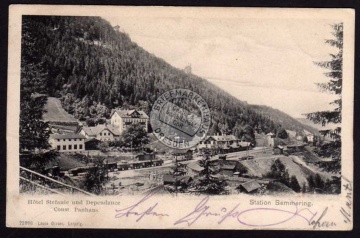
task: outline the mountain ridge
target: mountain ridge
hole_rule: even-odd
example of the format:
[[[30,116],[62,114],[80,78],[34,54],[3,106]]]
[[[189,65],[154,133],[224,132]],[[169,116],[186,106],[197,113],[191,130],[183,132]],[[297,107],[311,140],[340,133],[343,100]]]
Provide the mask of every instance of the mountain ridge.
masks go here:
[[[227,134],[231,133],[249,140],[246,134],[252,134],[255,129],[263,133],[273,132],[281,127],[291,130],[299,131],[307,127],[288,115],[276,109],[264,106],[252,105],[242,101],[207,80],[190,73],[185,72],[170,65],[162,59],[151,54],[132,41],[128,35],[115,29],[105,20],[99,17],[37,16],[23,16],[23,35],[28,34],[36,51],[33,56],[33,63],[41,65],[47,79],[48,94],[61,99],[64,109],[78,119],[83,120],[89,117],[106,117],[112,109],[119,107],[126,108],[137,108],[149,113],[156,98],[166,91],[177,88],[184,88],[189,89],[201,95],[211,108],[212,123],[209,134],[223,133]],[[27,50],[28,45],[24,45],[22,50]]]

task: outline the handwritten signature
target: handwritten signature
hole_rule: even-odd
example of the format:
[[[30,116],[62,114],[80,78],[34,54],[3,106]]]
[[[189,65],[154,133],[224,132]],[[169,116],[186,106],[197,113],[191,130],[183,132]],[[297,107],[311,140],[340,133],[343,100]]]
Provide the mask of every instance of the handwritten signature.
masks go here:
[[[265,227],[274,226],[285,223],[295,218],[299,218],[306,222],[310,226],[314,229],[319,228],[336,226],[336,223],[324,220],[328,210],[328,206],[320,213],[313,211],[307,208],[299,209],[297,205],[295,205],[288,209],[284,209],[260,207],[242,210],[240,208],[240,203],[237,204],[230,209],[223,207],[218,211],[212,208],[209,204],[210,197],[206,196],[188,214],[175,222],[174,225],[186,224],[189,227],[207,217],[215,218],[219,225],[231,220],[234,220],[241,225],[255,227]],[[138,222],[147,216],[164,217],[170,217],[169,213],[162,213],[157,211],[159,203],[150,199],[155,194],[157,190],[153,190],[140,200],[133,205],[122,209],[115,209],[115,218],[130,217],[137,217],[136,222]],[[265,220],[270,217],[270,222]]]
[[[322,221],[328,210],[327,206],[317,219],[318,212],[313,212],[306,208],[302,209],[298,209],[298,207],[294,205],[295,211],[273,208],[254,208],[243,210],[239,210],[240,203],[236,204],[232,209],[228,209],[224,207],[218,212],[210,211],[211,207],[208,205],[209,197],[207,196],[189,213],[185,216],[174,223],[174,225],[177,225],[185,223],[190,227],[191,225],[205,217],[219,217],[218,224],[222,224],[229,219],[235,219],[240,224],[247,226],[258,227],[262,227],[273,226],[288,222],[290,220],[296,217],[298,217],[302,219],[308,223],[308,225],[313,227],[313,229],[323,227],[327,227],[336,226],[335,222]],[[254,219],[257,221],[250,221],[246,219],[251,219],[252,215],[258,218],[265,214],[271,212],[271,219],[280,218],[280,220],[276,221],[265,222],[260,219]]]
[[[139,221],[146,216],[166,217],[170,215],[169,214],[156,212],[155,209],[158,205],[158,202],[155,203],[145,209],[146,210],[140,211],[136,211],[136,209],[141,210],[142,210],[140,206],[144,203],[151,197],[155,194],[157,190],[154,190],[150,192],[143,198],[138,202],[131,206],[123,209],[116,209],[115,211],[116,213],[115,218],[127,217],[132,216],[138,217],[135,222],[139,222]]]
[[[345,207],[342,206],[340,210],[340,212],[342,215],[344,219],[344,222],[347,223],[351,222],[351,217],[352,217],[351,213],[352,209],[352,203],[353,189],[351,181],[346,178],[343,175],[342,177],[344,181],[345,179],[345,183],[343,185],[346,195],[346,202]]]

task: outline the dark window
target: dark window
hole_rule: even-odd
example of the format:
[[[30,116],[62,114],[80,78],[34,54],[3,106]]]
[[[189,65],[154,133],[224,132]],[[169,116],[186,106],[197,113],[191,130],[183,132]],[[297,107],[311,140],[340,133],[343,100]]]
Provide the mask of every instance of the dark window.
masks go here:
[[[66,141],[66,139],[63,139],[63,141]]]
[[[60,150],[61,148],[61,146],[59,144],[57,147],[57,150]]]
[[[57,139],[58,142],[60,142],[60,139]]]
[[[82,145],[79,145],[79,149],[82,149]]]
[[[102,133],[100,133],[100,136],[102,136]]]
[[[69,150],[71,150],[72,149],[72,145],[68,145]]]
[[[66,145],[63,145],[63,150],[66,150]]]
[[[76,150],[77,149],[77,145],[74,145],[74,149]]]
[[[74,141],[77,141],[77,139],[74,139]]]

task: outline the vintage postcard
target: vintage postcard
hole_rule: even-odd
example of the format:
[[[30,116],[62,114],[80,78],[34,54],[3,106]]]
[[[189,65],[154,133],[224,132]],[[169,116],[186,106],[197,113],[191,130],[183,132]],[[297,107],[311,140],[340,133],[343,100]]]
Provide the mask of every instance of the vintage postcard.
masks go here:
[[[354,82],[354,9],[304,9],[155,7],[12,5],[9,10],[9,42],[7,136],[7,226],[34,228],[197,229],[338,230],[351,230],[353,226],[353,112]]]

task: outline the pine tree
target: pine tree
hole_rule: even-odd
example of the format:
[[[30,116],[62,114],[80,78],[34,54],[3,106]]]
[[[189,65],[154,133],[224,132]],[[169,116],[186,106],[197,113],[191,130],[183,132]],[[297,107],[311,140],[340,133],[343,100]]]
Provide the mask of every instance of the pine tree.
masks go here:
[[[316,62],[316,65],[329,71],[324,74],[330,78],[330,82],[318,84],[319,87],[323,90],[335,94],[339,98],[330,103],[337,107],[331,111],[320,111],[307,114],[307,118],[317,124],[324,126],[329,123],[340,124],[342,119],[341,113],[342,109],[342,101],[341,97],[342,91],[342,86],[343,50],[343,23],[341,23],[332,25],[334,39],[328,39],[324,42],[338,49],[338,54],[330,54],[331,58],[329,61],[320,62]],[[332,157],[332,163],[320,164],[326,171],[333,172],[341,172],[341,127],[339,126],[334,130],[324,130],[320,132],[325,135],[330,134],[335,140],[322,151],[323,156]]]
[[[316,188],[321,191],[324,192],[325,183],[324,182],[319,174],[318,173],[315,175],[315,179],[314,180]]]
[[[214,163],[210,161],[210,157],[208,153],[203,154],[203,159],[199,161],[199,165],[204,169],[200,172],[199,183],[197,186],[200,191],[206,194],[221,194],[225,191],[226,181],[218,177],[217,175],[219,171]]]
[[[281,182],[286,185],[286,186],[291,187],[290,181],[291,183],[290,176],[287,169],[283,172],[283,173],[280,179],[280,183]]]
[[[84,188],[88,191],[96,194],[100,194],[103,192],[105,183],[108,178],[108,174],[104,164],[104,159],[100,158],[95,158],[94,162],[94,166],[89,169],[86,174],[84,180],[84,185],[83,183]]]
[[[302,185],[301,191],[302,193],[306,193],[307,191],[307,187],[305,181]]]
[[[282,139],[287,139],[288,137],[288,135],[285,129],[284,128],[280,128],[277,133],[277,137],[281,138]]]
[[[308,190],[310,193],[314,192],[314,190],[316,187],[315,180],[314,182],[314,178],[311,174],[307,179],[308,183]]]
[[[286,170],[284,164],[278,159],[276,159],[273,164],[272,163],[271,169],[269,173],[269,177],[278,179],[283,177]]]
[[[297,179],[295,176],[291,176],[290,181],[290,188],[296,192],[299,193],[301,190],[301,188]]]
[[[290,187],[291,185],[291,180],[288,171],[285,166],[280,160],[281,159],[276,159],[272,165],[271,168],[270,172],[268,174],[269,177],[272,178],[277,179],[282,183],[285,185]]]
[[[47,94],[46,87],[47,83],[45,75],[42,70],[42,63],[38,56],[38,53],[34,47],[34,36],[33,32],[29,31],[29,25],[30,23],[24,20],[23,23],[22,45],[21,66],[20,93],[20,123],[19,132],[20,136],[19,140],[20,148],[20,165],[34,169],[39,170],[49,162],[49,161],[54,159],[57,153],[54,151],[49,150],[50,146],[48,142],[49,134],[50,133],[48,123],[44,122],[43,119],[44,107],[47,101],[46,92]]]

